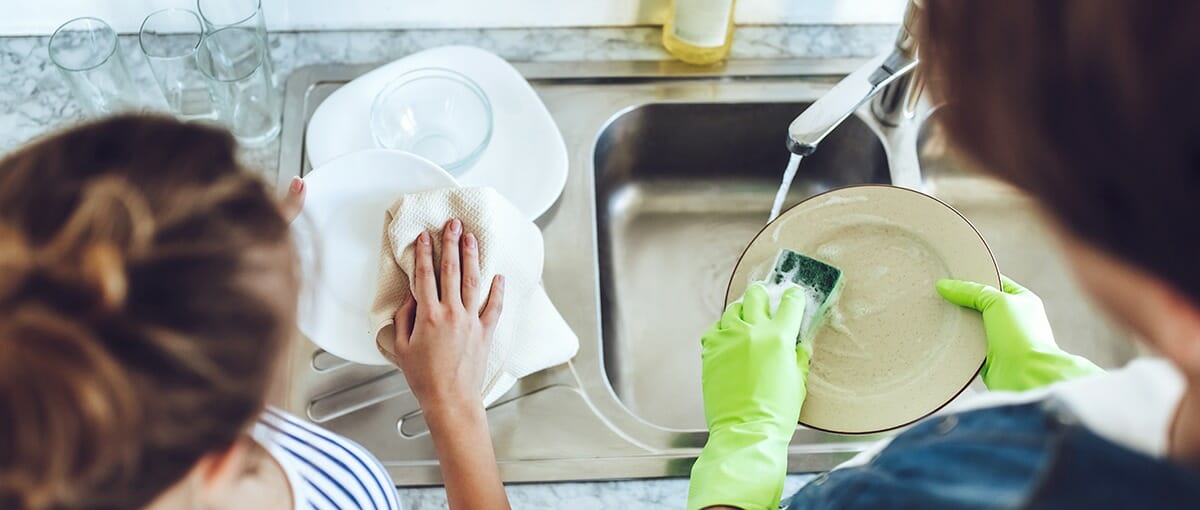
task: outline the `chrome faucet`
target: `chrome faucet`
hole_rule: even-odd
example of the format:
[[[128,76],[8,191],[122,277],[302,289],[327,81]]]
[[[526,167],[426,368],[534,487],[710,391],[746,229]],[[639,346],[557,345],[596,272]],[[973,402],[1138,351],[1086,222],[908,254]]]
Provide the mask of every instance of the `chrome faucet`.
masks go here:
[[[910,117],[923,86],[916,70],[918,62],[916,35],[921,12],[921,0],[908,0],[901,28],[893,49],[890,53],[878,56],[847,76],[792,121],[788,129],[787,146],[789,151],[801,156],[811,155],[823,139],[864,103],[872,100],[871,113],[883,124],[896,127],[905,117]]]

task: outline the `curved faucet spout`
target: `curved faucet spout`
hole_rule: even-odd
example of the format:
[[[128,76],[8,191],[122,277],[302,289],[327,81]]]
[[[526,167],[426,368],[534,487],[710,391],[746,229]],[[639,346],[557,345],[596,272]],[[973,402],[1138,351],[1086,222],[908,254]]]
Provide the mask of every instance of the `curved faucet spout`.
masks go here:
[[[788,129],[787,146],[789,151],[800,156],[811,155],[821,141],[859,107],[877,97],[881,97],[872,108],[872,113],[885,125],[897,125],[905,107],[919,94],[920,81],[911,78],[918,63],[916,37],[921,18],[922,0],[908,0],[901,28],[892,52],[874,58],[846,77],[792,121]]]
[[[876,57],[845,78],[793,120],[788,128],[787,147],[792,153],[803,156],[811,155],[822,140],[858,108],[878,95],[894,82],[910,73],[916,68],[918,60],[899,51]]]

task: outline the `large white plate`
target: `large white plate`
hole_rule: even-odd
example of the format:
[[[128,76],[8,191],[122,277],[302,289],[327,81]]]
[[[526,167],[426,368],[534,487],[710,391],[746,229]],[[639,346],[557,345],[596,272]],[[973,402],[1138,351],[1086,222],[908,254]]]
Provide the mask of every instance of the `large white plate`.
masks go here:
[[[987,344],[979,313],[944,302],[934,289],[937,279],[951,277],[1000,286],[999,270],[983,238],[967,220],[949,206],[929,196],[905,188],[871,185],[842,188],[808,199],[782,214],[755,237],[743,254],[731,279],[726,302],[740,298],[749,282],[765,278],[780,248],[788,248],[842,268],[844,288],[841,298],[814,339],[814,351],[800,423],[813,428],[840,433],[868,433],[884,431],[911,423],[945,406],[968,386],[984,362]]]
[[[384,365],[389,363],[377,350],[369,318],[370,310],[375,293],[386,211],[402,195],[435,189],[457,186],[456,180],[435,164],[417,156],[402,152],[382,149],[371,149],[339,157],[316,168],[305,177],[307,193],[303,214],[292,226],[301,253],[302,285],[298,322],[300,330],[317,345],[334,355],[359,364]]]
[[[376,147],[370,132],[370,107],[376,95],[385,85],[403,73],[420,68],[439,67],[459,72],[476,82],[488,96],[493,109],[493,134],[488,147],[477,162],[456,178],[464,187],[489,186],[495,188],[533,221],[551,207],[561,193],[566,181],[568,166],[565,143],[551,116],[533,89],[517,70],[498,56],[478,48],[462,46],[448,46],[422,51],[372,70],[339,88],[317,107],[307,128],[305,151],[314,169],[339,156],[359,150]]]

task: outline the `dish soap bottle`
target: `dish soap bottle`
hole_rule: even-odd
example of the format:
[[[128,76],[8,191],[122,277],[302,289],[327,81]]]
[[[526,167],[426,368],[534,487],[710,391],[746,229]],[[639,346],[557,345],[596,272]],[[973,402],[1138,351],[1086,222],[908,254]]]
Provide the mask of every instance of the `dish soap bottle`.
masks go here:
[[[734,29],[733,16],[735,0],[673,0],[663,31],[663,45],[675,57],[687,63],[697,65],[708,65],[717,63],[725,59],[730,51]]]

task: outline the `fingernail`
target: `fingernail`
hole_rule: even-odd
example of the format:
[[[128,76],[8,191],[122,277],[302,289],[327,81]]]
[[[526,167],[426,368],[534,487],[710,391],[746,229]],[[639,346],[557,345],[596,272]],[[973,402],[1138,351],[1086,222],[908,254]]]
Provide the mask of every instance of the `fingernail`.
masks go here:
[[[430,244],[430,237],[428,233],[429,232],[423,232],[418,236],[418,240],[421,244],[426,245]]]
[[[299,193],[303,189],[304,185],[303,179],[297,176],[292,178],[289,189],[292,193]]]
[[[453,234],[460,234],[462,225],[458,219],[453,219],[450,224],[450,229]]]
[[[497,275],[496,280],[496,284],[502,291],[505,283],[505,277],[502,275]]]
[[[473,233],[468,233],[464,238],[464,242],[467,247],[472,248],[476,246],[477,241]]]

